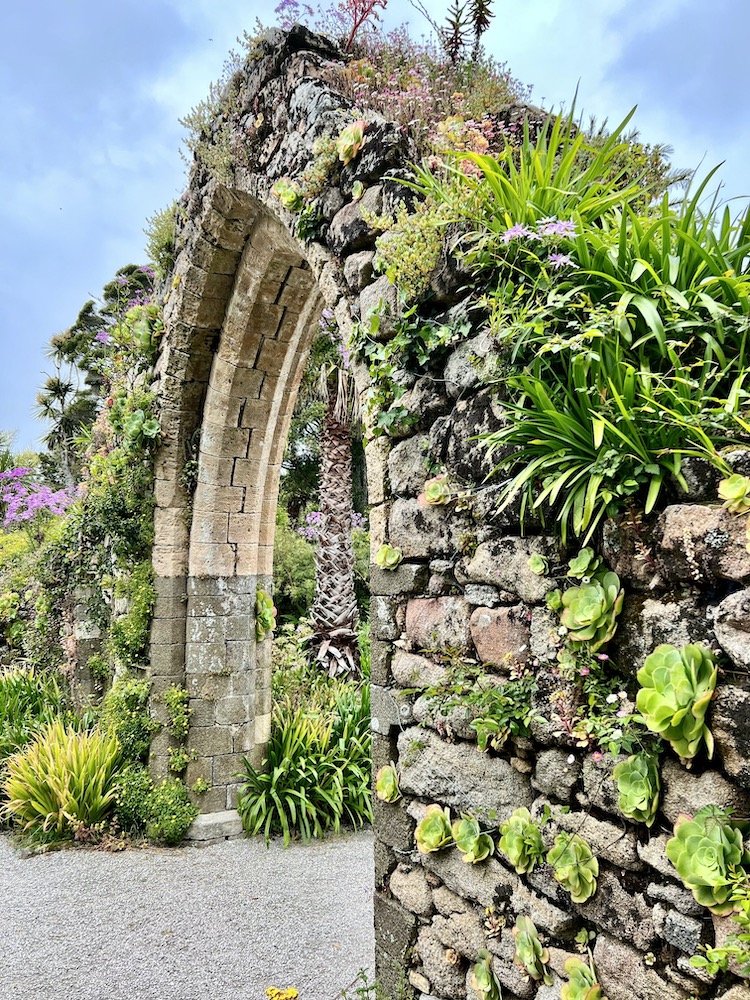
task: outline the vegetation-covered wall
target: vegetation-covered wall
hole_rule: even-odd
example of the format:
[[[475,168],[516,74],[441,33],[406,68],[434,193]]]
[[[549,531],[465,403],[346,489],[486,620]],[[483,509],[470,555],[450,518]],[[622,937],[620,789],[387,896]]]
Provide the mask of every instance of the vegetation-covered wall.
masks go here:
[[[742,416],[747,293],[742,275],[747,231],[700,221],[694,202],[681,212],[651,202],[636,160],[616,138],[586,142],[570,124],[512,106],[496,113],[494,128],[516,133],[515,151],[493,166],[462,133],[464,164],[420,177],[421,194],[401,184],[416,149],[405,130],[349,102],[337,88],[338,53],[298,28],[262,39],[221,99],[218,116],[198,129],[198,160],[182,210],[181,248],[165,313],[167,330],[157,367],[163,441],[156,463],[156,607],[149,668],[156,693],[184,679],[191,702],[188,780],[205,779],[207,812],[234,806],[242,754],[260,760],[269,725],[270,657],[255,595],[269,586],[280,457],[307,348],[324,304],[352,345],[367,406],[372,543],[372,691],[375,764],[379,772],[376,835],[378,974],[389,996],[480,997],[594,997],[684,1000],[691,996],[746,998],[730,951],[696,967],[689,956],[741,929],[731,914],[748,915],[748,885],[739,817],[747,815],[750,778],[748,591],[746,426]],[[197,484],[189,497],[182,471],[198,430]],[[154,751],[166,762],[170,735]]]

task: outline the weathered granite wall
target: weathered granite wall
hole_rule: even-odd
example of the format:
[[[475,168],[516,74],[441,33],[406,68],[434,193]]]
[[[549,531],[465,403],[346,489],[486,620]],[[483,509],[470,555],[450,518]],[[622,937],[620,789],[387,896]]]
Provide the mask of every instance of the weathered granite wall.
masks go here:
[[[386,541],[402,550],[405,559],[395,571],[372,570],[372,665],[375,768],[396,761],[405,798],[394,804],[376,801],[376,925],[379,975],[389,997],[471,998],[470,965],[486,947],[508,1000],[558,997],[563,966],[581,929],[590,930],[600,980],[610,1000],[685,1000],[692,995],[748,1000],[734,976],[711,979],[687,964],[697,945],[725,934],[726,918],[712,918],[682,885],[664,852],[675,816],[714,802],[748,814],[750,786],[748,701],[750,566],[742,521],[711,503],[715,485],[696,475],[694,494],[667,508],[651,525],[606,524],[600,550],[627,588],[618,630],[608,652],[632,677],[656,643],[699,641],[727,654],[709,719],[718,747],[712,763],[700,758],[689,773],[668,749],[663,758],[664,792],[657,821],[650,830],[620,813],[608,755],[599,758],[567,734],[556,667],[560,623],[544,602],[552,581],[530,572],[530,554],[563,560],[555,539],[532,529],[524,537],[513,513],[497,514],[497,486],[484,484],[493,464],[474,436],[500,426],[503,409],[479,378],[489,347],[478,312],[470,337],[413,383],[402,400],[413,416],[407,431],[378,438],[367,446],[373,553]],[[182,249],[167,306],[167,331],[158,366],[164,444],[157,459],[156,567],[158,600],[153,628],[150,669],[156,696],[173,682],[187,683],[194,715],[188,745],[195,753],[187,783],[203,776],[211,787],[201,806],[209,813],[233,806],[242,754],[261,756],[270,720],[270,640],[254,641],[254,594],[269,585],[280,461],[302,367],[323,305],[332,310],[345,336],[382,301],[396,307],[392,286],[373,272],[375,234],[362,214],[391,210],[404,193],[396,179],[409,157],[408,139],[394,126],[372,115],[360,156],[331,174],[318,196],[322,222],[308,242],[296,238],[296,218],[269,192],[279,177],[299,178],[312,159],[315,138],[338,135],[354,116],[331,82],[337,53],[307,32],[270,35],[241,75],[223,121],[230,123],[236,166],[223,184],[197,167],[183,205]],[[468,866],[454,849],[423,855],[415,852],[414,825],[432,802],[499,824],[518,806],[552,814],[544,838],[566,829],[586,837],[600,861],[597,893],[584,904],[573,904],[544,865],[520,877],[499,858]],[[421,694],[446,677],[446,660],[483,662],[490,682],[501,685],[522,664],[537,682],[531,737],[511,738],[500,751],[479,754],[465,710],[441,717]],[[517,915],[531,916],[549,947],[554,984],[538,986],[514,966],[511,929]],[[447,256],[432,277],[433,315],[461,308],[466,280]],[[425,507],[416,499],[436,465],[469,490],[469,500]],[[198,488],[186,496],[181,471],[197,430],[200,434]],[[166,767],[168,738],[155,747],[155,768]],[[360,202],[351,195],[357,181],[366,189]]]

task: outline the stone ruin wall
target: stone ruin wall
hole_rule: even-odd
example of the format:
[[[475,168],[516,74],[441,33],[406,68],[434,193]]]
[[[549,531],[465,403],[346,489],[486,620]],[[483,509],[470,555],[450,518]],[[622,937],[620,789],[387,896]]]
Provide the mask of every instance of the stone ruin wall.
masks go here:
[[[701,977],[686,961],[700,943],[726,934],[726,923],[697,905],[666,858],[665,843],[676,815],[713,803],[750,813],[750,555],[745,548],[745,522],[716,506],[714,484],[695,474],[692,495],[680,497],[636,537],[628,524],[607,524],[601,554],[626,586],[625,605],[609,653],[633,675],[657,643],[706,642],[729,657],[708,719],[718,744],[714,760],[687,771],[669,750],[662,759],[664,791],[659,817],[651,832],[620,814],[608,756],[599,761],[557,734],[549,699],[559,683],[552,673],[557,623],[543,600],[552,582],[529,572],[532,552],[561,558],[556,541],[539,530],[523,535],[512,515],[497,516],[497,486],[483,483],[492,463],[474,435],[497,428],[502,411],[479,377],[488,346],[480,328],[437,370],[413,383],[404,401],[415,417],[408,434],[374,440],[367,447],[373,553],[386,541],[403,549],[404,561],[395,571],[371,571],[374,768],[396,761],[405,798],[394,805],[375,800],[377,971],[390,997],[399,997],[399,982],[418,1000],[470,998],[469,968],[486,946],[507,1000],[550,1000],[559,996],[562,966],[581,927],[597,931],[594,957],[609,1000],[686,1000],[693,995],[748,1000],[748,989]],[[149,669],[157,692],[175,681],[187,683],[195,713],[188,746],[197,752],[187,782],[203,775],[213,787],[203,808],[214,813],[237,801],[232,777],[246,752],[260,759],[270,720],[270,640],[255,644],[251,605],[256,586],[269,585],[279,465],[300,373],[323,304],[333,310],[345,335],[383,299],[393,304],[393,289],[372,268],[375,235],[361,214],[391,210],[403,191],[394,178],[408,160],[408,145],[395,125],[375,122],[363,151],[320,198],[326,227],[306,245],[293,237],[294,220],[269,193],[274,179],[301,174],[319,134],[336,134],[351,120],[345,101],[329,88],[331,50],[303,31],[272,35],[241,81],[232,135],[244,158],[226,185],[196,170],[184,205],[183,248],[166,312],[169,330],[158,366],[165,443],[157,461],[157,605]],[[558,829],[577,830],[600,856],[599,891],[586,904],[573,905],[544,866],[523,877],[497,859],[466,866],[455,848],[425,856],[415,852],[414,827],[428,803],[501,821],[520,805],[553,811],[546,837]],[[438,683],[445,672],[439,658],[424,651],[441,648],[481,661],[499,682],[515,661],[534,665],[542,723],[500,753],[479,754],[465,716],[435,719],[419,690]],[[530,915],[549,945],[556,984],[538,987],[513,966],[511,927],[517,914]],[[470,507],[421,507],[416,500],[428,475],[425,458],[443,464],[458,481],[478,487]],[[446,308],[460,308],[462,278],[447,258],[433,277],[433,295]],[[180,481],[186,446],[200,427],[199,482],[190,513]],[[508,924],[498,937],[486,938],[482,921],[491,906]],[[156,748],[156,767],[165,766],[168,741]],[[361,204],[351,198],[356,180],[367,187]]]

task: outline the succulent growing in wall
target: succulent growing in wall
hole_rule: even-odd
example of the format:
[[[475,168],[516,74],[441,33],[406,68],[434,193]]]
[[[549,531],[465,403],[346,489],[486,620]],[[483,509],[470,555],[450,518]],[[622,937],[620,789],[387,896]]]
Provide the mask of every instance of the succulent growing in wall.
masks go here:
[[[383,766],[377,773],[376,778],[376,795],[383,801],[390,803],[398,801],[401,797],[397,771],[395,765],[393,763]]]
[[[562,1000],[608,1000],[601,992],[601,986],[598,982],[592,961],[588,964],[576,957],[571,957],[565,963],[565,971],[570,980],[562,986],[560,996]]]
[[[706,713],[715,690],[718,670],[713,654],[703,645],[687,645],[678,650],[674,645],[661,644],[647,658],[636,676],[641,687],[636,698],[636,706],[648,728],[668,740],[687,767],[705,741],[708,757],[713,755],[713,737],[705,722]]]
[[[652,754],[641,752],[616,765],[613,771],[613,777],[617,782],[619,794],[618,804],[624,814],[649,827],[653,824],[658,809],[661,785],[657,758]]]
[[[491,955],[485,951],[479,951],[480,960],[473,967],[471,978],[471,985],[480,1000],[502,1000],[501,988],[492,970],[491,961]]]
[[[419,853],[430,853],[438,851],[450,845],[453,841],[449,809],[434,804],[427,807],[426,813],[421,821],[417,826],[415,832],[416,845]]]
[[[277,611],[270,596],[266,591],[261,589],[257,591],[256,600],[256,639],[259,643],[275,628]]]
[[[617,629],[617,617],[622,607],[624,593],[621,587],[619,578],[615,573],[607,572],[577,587],[573,587],[562,593],[562,604],[561,623],[568,629],[568,637],[571,641],[585,643],[593,653],[611,639]]]
[[[435,506],[444,505],[450,502],[453,498],[453,494],[447,474],[444,473],[425,481],[423,492],[418,496],[418,502],[423,506]]]
[[[273,185],[272,194],[279,200],[283,207],[292,212],[297,213],[304,207],[304,199],[297,184],[287,178],[281,178]]]
[[[357,120],[350,125],[344,128],[336,140],[335,145],[341,162],[346,165],[354,159],[358,153],[364,141],[364,132],[367,126],[367,122],[363,120]]]
[[[548,965],[550,956],[548,949],[542,946],[534,923],[529,917],[519,916],[512,931],[515,944],[514,962],[523,968],[529,977],[536,981],[543,981],[547,986],[552,985],[553,980]]]
[[[674,837],[667,842],[666,849],[667,854],[683,882],[692,892],[697,901],[717,915],[727,915],[735,909],[736,905],[732,899],[733,885],[732,877],[737,867],[746,859],[741,831],[731,823],[727,812],[715,806],[708,806],[697,813],[694,818],[683,814],[678,817],[674,827]]]
[[[601,559],[596,556],[592,548],[587,546],[579,551],[577,555],[569,561],[568,577],[579,579],[592,578],[599,569],[601,565]]]
[[[537,553],[533,553],[529,558],[528,563],[529,568],[532,573],[542,576],[545,575],[549,572],[549,560],[545,557]]]
[[[482,832],[479,823],[474,817],[464,814],[461,819],[454,822],[452,826],[452,835],[456,846],[463,855],[462,860],[467,863],[476,863],[484,860],[494,853],[495,845],[489,834]]]
[[[750,511],[750,477],[734,474],[720,482],[718,488],[719,498],[725,501],[723,506],[732,513],[744,514]]]
[[[588,844],[576,834],[570,834],[563,832],[556,836],[553,847],[547,855],[547,862],[554,867],[554,877],[571,896],[573,902],[582,903],[589,899],[595,893],[597,886],[596,879],[599,873],[598,861],[593,855]]]
[[[379,549],[375,557],[375,563],[379,568],[387,570],[394,570],[399,566],[403,559],[403,553],[401,549],[397,547],[393,547],[385,542]]]
[[[541,832],[538,825],[532,819],[528,809],[524,807],[520,807],[500,826],[501,837],[498,843],[499,849],[510,861],[517,873],[523,874],[532,870],[544,858],[544,848]]]

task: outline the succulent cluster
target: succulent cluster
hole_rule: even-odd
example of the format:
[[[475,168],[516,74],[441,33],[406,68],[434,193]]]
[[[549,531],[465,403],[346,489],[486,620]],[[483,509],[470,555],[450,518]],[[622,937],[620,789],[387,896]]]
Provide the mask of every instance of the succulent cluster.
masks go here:
[[[595,652],[611,639],[617,629],[617,617],[622,607],[624,592],[621,587],[619,578],[614,572],[600,572],[579,586],[570,588],[561,595],[561,623],[568,631],[569,640],[576,643],[585,643],[590,652]]]
[[[256,638],[259,643],[275,628],[276,620],[276,609],[270,596],[265,590],[258,590],[256,597]]]
[[[453,840],[449,809],[435,804],[428,806],[425,814],[415,831],[416,846],[420,853],[430,853],[438,851],[451,845]]]
[[[724,500],[723,506],[732,513],[743,514],[750,511],[750,477],[735,474],[719,482],[718,493],[720,499]]]
[[[455,497],[447,474],[443,473],[426,481],[424,485],[423,491],[418,498],[418,502],[423,506],[438,506],[448,504]]]
[[[477,819],[469,815],[464,814],[461,819],[454,822],[452,828],[452,835],[456,846],[462,854],[464,862],[473,864],[484,860],[494,853],[495,845],[490,835],[482,831]]]
[[[520,807],[500,826],[501,837],[498,843],[499,849],[510,861],[517,873],[524,874],[532,870],[544,856],[544,848],[541,832],[537,824],[532,819],[528,809],[524,807]]]
[[[367,127],[367,122],[363,120],[357,120],[350,125],[344,128],[334,143],[338,154],[339,159],[345,166],[349,163],[356,157],[364,142],[364,132]]]
[[[375,556],[375,563],[379,568],[387,570],[394,570],[399,566],[403,559],[403,553],[401,549],[397,547],[393,547],[385,542],[378,550]]]
[[[281,178],[273,184],[272,193],[288,211],[295,213],[300,212],[304,206],[304,199],[298,185],[293,181],[287,178]]]
[[[531,918],[524,916],[519,916],[513,929],[512,933],[515,943],[514,961],[522,968],[532,980],[543,981],[546,985],[551,986],[553,981],[548,965],[550,956],[547,948],[543,947],[539,939],[536,927]]]
[[[596,892],[597,884],[596,879],[599,873],[598,862],[587,843],[576,834],[563,833],[556,835],[553,848],[547,854],[547,862],[553,866],[555,879],[571,896],[572,901],[576,903],[584,903]]]
[[[502,1000],[501,988],[492,970],[491,961],[491,955],[485,951],[481,951],[479,960],[473,967],[471,978],[471,986],[482,1000]]]
[[[748,860],[743,847],[743,838],[740,829],[731,823],[727,812],[714,806],[708,806],[697,813],[694,818],[683,814],[678,817],[674,827],[674,837],[667,842],[666,849],[667,854],[683,882],[693,893],[696,900],[717,915],[728,915],[737,907],[732,897],[737,867]]]
[[[382,767],[377,773],[376,778],[376,791],[377,797],[383,801],[390,803],[398,801],[401,797],[397,770],[394,763]]]
[[[687,767],[705,742],[709,758],[713,753],[713,737],[705,722],[705,717],[716,686],[718,668],[713,654],[703,645],[686,645],[680,649],[668,644],[661,644],[647,658],[636,676],[641,687],[637,694],[636,706],[648,728],[668,741]]]
[[[657,758],[647,752],[641,752],[616,765],[613,771],[613,777],[617,782],[619,794],[619,807],[624,814],[649,827],[653,825],[659,805],[661,783]]]
[[[565,963],[565,971],[570,980],[562,986],[560,995],[562,1000],[608,1000],[601,992],[601,986],[597,980],[596,973],[593,967],[593,963],[588,964],[576,957],[571,957]]]
[[[587,546],[580,550],[578,554],[569,561],[567,577],[584,580],[586,583],[600,570],[601,564],[601,559],[594,552],[592,548]]]

